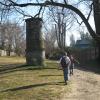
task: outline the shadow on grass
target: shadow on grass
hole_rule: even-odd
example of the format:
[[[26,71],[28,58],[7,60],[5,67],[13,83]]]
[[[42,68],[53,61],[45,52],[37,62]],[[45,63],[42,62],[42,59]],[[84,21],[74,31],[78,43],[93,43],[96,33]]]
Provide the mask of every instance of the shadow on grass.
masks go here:
[[[12,72],[25,69],[26,67],[27,69],[27,65],[21,63],[19,64],[10,64],[0,65],[1,66],[3,67],[0,67],[0,74],[3,74]]]
[[[44,77],[53,76],[64,76],[62,75],[52,75],[48,74],[50,75],[40,75],[40,77]]]
[[[95,74],[100,74],[100,64],[96,61],[92,61],[88,62],[83,65],[81,65],[75,68],[77,69],[85,71],[88,71],[89,73],[89,71],[92,72],[97,73]]]
[[[46,66],[48,67],[36,66],[29,66],[25,64],[19,63],[21,64],[17,63],[15,64],[4,64],[0,65],[1,66],[0,69],[0,74],[4,74],[17,71],[28,70],[36,70],[49,69],[56,69],[58,68],[52,67],[50,67]]]
[[[23,90],[27,89],[32,88],[40,87],[48,85],[57,85],[64,86],[64,82],[49,82],[47,83],[36,84],[25,86],[19,87],[8,89],[1,91],[0,92],[4,92],[13,91]]]

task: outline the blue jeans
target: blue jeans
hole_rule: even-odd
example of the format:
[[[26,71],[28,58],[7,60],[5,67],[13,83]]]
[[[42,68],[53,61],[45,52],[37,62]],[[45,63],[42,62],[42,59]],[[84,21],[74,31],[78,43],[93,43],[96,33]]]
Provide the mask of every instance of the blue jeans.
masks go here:
[[[65,82],[68,81],[69,77],[69,68],[67,67],[63,67],[63,71],[64,79]]]
[[[72,74],[73,76],[74,64],[75,63],[71,64],[70,69],[70,76]]]

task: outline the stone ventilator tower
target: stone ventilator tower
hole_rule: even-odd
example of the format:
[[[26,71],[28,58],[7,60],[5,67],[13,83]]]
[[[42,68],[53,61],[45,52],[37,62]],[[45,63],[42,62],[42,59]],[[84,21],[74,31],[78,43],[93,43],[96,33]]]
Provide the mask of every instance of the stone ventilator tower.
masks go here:
[[[41,65],[39,66],[44,65],[45,52],[44,51],[44,43],[43,42],[41,30],[42,26],[42,19],[40,18],[28,18],[30,19],[26,19],[26,61],[27,65]]]

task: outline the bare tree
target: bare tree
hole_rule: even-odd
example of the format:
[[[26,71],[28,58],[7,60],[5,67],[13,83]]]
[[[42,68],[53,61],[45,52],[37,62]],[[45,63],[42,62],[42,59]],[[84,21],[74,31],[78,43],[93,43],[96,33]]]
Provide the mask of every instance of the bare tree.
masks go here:
[[[58,45],[60,49],[65,49],[66,44],[65,46],[66,42],[65,44],[66,40],[65,42],[66,38],[66,30],[70,30],[68,29],[72,28],[74,22],[73,18],[74,20],[74,16],[72,15],[74,15],[72,11],[64,9],[65,8],[54,7],[50,7],[49,10],[50,11],[49,14],[50,17],[52,22],[55,23],[55,29],[57,41]]]
[[[46,32],[45,32],[44,36],[45,44],[45,48],[46,56],[47,56],[54,50],[56,39],[56,35],[54,27],[51,28],[51,29]]]
[[[80,33],[81,39],[85,39],[90,40],[93,38],[88,34],[90,33],[84,33],[82,30]]]
[[[100,44],[100,30],[99,32],[100,28],[99,30],[100,20],[100,12],[99,14],[100,10],[100,5],[99,7],[100,3],[100,0],[78,0],[80,1],[77,3],[80,3],[84,1],[88,2],[89,1],[91,4],[91,8],[92,10],[92,6],[93,4],[94,12],[94,19],[96,28],[96,32],[94,31],[88,21],[90,14],[90,12],[87,18],[86,17],[84,14],[84,12],[83,14],[79,8],[78,10],[78,7],[74,5],[73,4],[72,0],[71,1],[69,0],[63,0],[63,2],[59,0],[58,1],[54,0],[47,0],[49,1],[45,0],[40,1],[42,0],[35,0],[38,2],[32,2],[32,1],[27,3],[25,2],[26,3],[21,3],[15,2],[11,0],[7,0],[9,1],[7,3],[0,1],[0,4],[6,7],[12,8],[13,7],[19,7],[23,8],[21,7],[35,6],[39,7],[38,13],[37,13],[35,17],[39,17],[39,16],[41,13],[44,7],[45,8],[49,6],[54,6],[64,8],[69,9],[76,13],[82,20],[86,26],[89,32],[94,39],[95,40],[99,43],[97,44]],[[78,20],[77,21],[78,23]],[[100,45],[99,46],[100,48]]]
[[[94,10],[93,8],[94,14],[94,18],[96,31],[96,34],[100,36],[100,0],[93,0],[93,6]],[[97,40],[98,43],[99,53],[99,61],[100,59],[100,38],[98,42]]]
[[[11,7],[23,7],[32,6],[36,6],[40,7],[39,11],[37,15],[39,15],[43,7],[47,7],[51,5],[52,6],[59,6],[60,7],[69,9],[73,11],[80,16],[83,21],[84,22],[86,26],[93,38],[99,41],[99,36],[96,34],[95,33],[88,22],[88,21],[85,17],[80,10],[73,6],[69,4],[67,4],[69,3],[65,1],[67,0],[65,0],[62,2],[58,1],[60,2],[54,1],[56,0],[52,0],[46,1],[44,0],[44,3],[43,1],[41,2],[38,1],[34,3],[22,3],[22,4],[17,2],[11,1],[13,0],[8,0],[8,3],[2,2],[0,2],[0,4],[1,4],[8,7],[8,6]]]
[[[65,47],[65,39],[66,35],[65,37],[66,27],[66,23],[64,21],[64,14],[59,12],[57,13],[57,17],[58,19],[56,21],[55,27],[57,40],[58,46],[62,49],[66,48]]]
[[[50,5],[55,6],[57,6],[69,9],[73,11],[80,16],[83,21],[84,22],[86,26],[93,38],[97,40],[98,42],[100,39],[99,40],[100,36],[99,38],[98,34],[95,33],[88,22],[88,21],[85,17],[80,10],[73,6],[67,3],[66,0],[64,0],[64,3],[60,2],[52,1],[54,0],[46,1],[45,1],[41,3],[42,2],[38,3],[40,2],[36,3],[27,3],[19,4],[15,2],[14,2],[11,0],[8,1],[11,3],[9,6],[15,6],[13,7],[17,6],[15,7],[21,7],[34,6],[46,7]],[[40,9],[39,8],[38,16],[40,13],[39,12],[42,10]],[[7,5],[6,4],[6,6],[7,6]]]
[[[24,26],[21,26],[16,23],[14,23],[14,42],[13,46],[14,44],[14,49],[15,53],[19,56],[21,55],[25,55],[26,43],[24,30]]]
[[[21,43],[24,41],[25,42],[25,38],[23,37],[25,37],[21,26],[20,27],[17,23],[13,22],[15,23],[7,22],[2,24],[1,25],[0,30],[0,34],[1,48],[6,50],[8,52],[8,56],[10,56],[10,54],[12,51],[16,53],[18,55],[20,55],[22,50]],[[24,46],[25,43],[23,43],[24,47],[25,45]],[[25,47],[23,48],[25,51]]]
[[[1,49],[5,49],[5,41],[6,35],[5,28],[6,30],[6,25],[4,23],[0,25],[0,47]]]

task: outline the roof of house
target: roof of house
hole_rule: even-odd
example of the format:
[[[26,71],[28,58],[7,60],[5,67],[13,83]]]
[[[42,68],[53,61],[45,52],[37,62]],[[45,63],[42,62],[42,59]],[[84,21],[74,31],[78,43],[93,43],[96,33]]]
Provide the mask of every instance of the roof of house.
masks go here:
[[[76,47],[83,48],[87,48],[91,46],[91,41],[90,41],[86,39],[81,39],[83,40],[77,40],[75,46]]]

